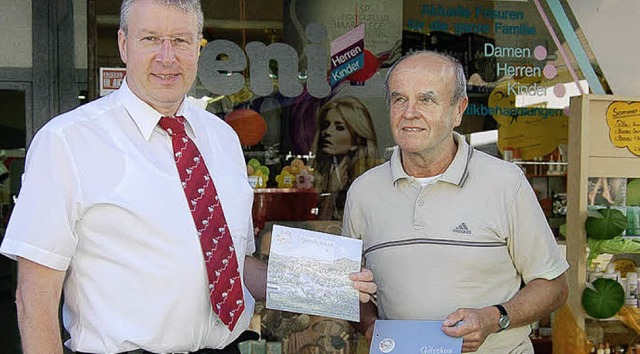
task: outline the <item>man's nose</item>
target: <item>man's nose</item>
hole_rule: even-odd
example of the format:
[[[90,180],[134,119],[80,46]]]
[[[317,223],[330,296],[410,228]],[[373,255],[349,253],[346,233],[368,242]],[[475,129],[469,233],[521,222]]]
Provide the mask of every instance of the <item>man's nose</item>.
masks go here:
[[[173,63],[175,59],[175,52],[172,45],[171,39],[167,38],[161,39],[161,41],[157,56],[157,60],[162,62],[165,65]]]
[[[402,113],[403,118],[408,119],[414,119],[418,117],[418,112],[416,108],[416,103],[412,101],[408,101],[406,104]]]

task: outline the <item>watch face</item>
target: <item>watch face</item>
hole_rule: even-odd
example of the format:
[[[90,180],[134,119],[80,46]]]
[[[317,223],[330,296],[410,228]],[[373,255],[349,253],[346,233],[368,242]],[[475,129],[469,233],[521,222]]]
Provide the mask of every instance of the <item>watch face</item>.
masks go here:
[[[508,316],[501,316],[499,320],[499,325],[501,329],[505,329],[509,326],[510,322],[510,320]]]

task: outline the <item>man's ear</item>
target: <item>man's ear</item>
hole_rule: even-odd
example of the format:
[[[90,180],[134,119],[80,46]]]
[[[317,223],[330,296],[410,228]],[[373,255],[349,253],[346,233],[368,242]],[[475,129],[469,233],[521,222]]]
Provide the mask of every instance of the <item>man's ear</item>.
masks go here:
[[[199,37],[198,53],[197,54],[198,58],[200,55],[201,51],[208,42],[207,40],[203,38],[202,34],[200,34]]]
[[[458,102],[455,113],[454,123],[454,127],[456,127],[460,125],[465,111],[468,105],[468,97],[464,97]]]
[[[126,35],[122,29],[118,29],[118,43],[120,55],[122,62],[126,64],[127,62],[127,53],[126,44],[127,40]]]

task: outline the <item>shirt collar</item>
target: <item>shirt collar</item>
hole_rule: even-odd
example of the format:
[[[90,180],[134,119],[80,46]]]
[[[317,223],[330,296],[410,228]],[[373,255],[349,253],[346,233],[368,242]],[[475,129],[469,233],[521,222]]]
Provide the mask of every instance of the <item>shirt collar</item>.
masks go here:
[[[401,152],[399,147],[395,145],[392,155],[390,159],[390,165],[392,178],[392,182],[395,184],[398,180],[405,178],[411,178],[404,170],[402,165],[401,156]]]
[[[462,187],[468,176],[468,165],[474,149],[470,147],[463,136],[455,132],[452,133],[457,144],[457,151],[452,162],[447,168],[440,179],[440,181],[445,181]],[[411,177],[404,170],[402,165],[400,148],[396,146],[390,160],[390,165],[392,178],[392,182],[395,184],[398,180]]]
[[[441,180],[460,186],[462,186],[466,180],[468,175],[468,165],[473,153],[473,148],[468,144],[463,136],[455,132],[454,133],[454,139],[456,140],[458,148],[455,156],[452,162],[442,176]]]
[[[125,78],[121,86],[116,93],[118,99],[138,128],[145,140],[149,141],[152,133],[157,126],[160,119],[163,115],[157,111],[133,93],[129,88]],[[195,139],[195,133],[192,120],[194,116],[191,111],[194,108],[187,104],[187,99],[184,99],[177,111],[176,115],[184,116],[187,123],[186,129]]]

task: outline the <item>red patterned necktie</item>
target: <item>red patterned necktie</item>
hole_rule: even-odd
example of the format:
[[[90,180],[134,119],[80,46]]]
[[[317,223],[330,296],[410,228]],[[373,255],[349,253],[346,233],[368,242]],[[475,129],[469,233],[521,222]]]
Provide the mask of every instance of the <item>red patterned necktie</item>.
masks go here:
[[[181,181],[196,227],[200,241],[208,276],[210,298],[214,311],[228,328],[232,331],[244,309],[243,293],[240,275],[232,238],[227,225],[222,206],[218,197],[215,186],[198,148],[185,132],[184,117],[161,117],[159,124],[171,136],[175,160]]]

